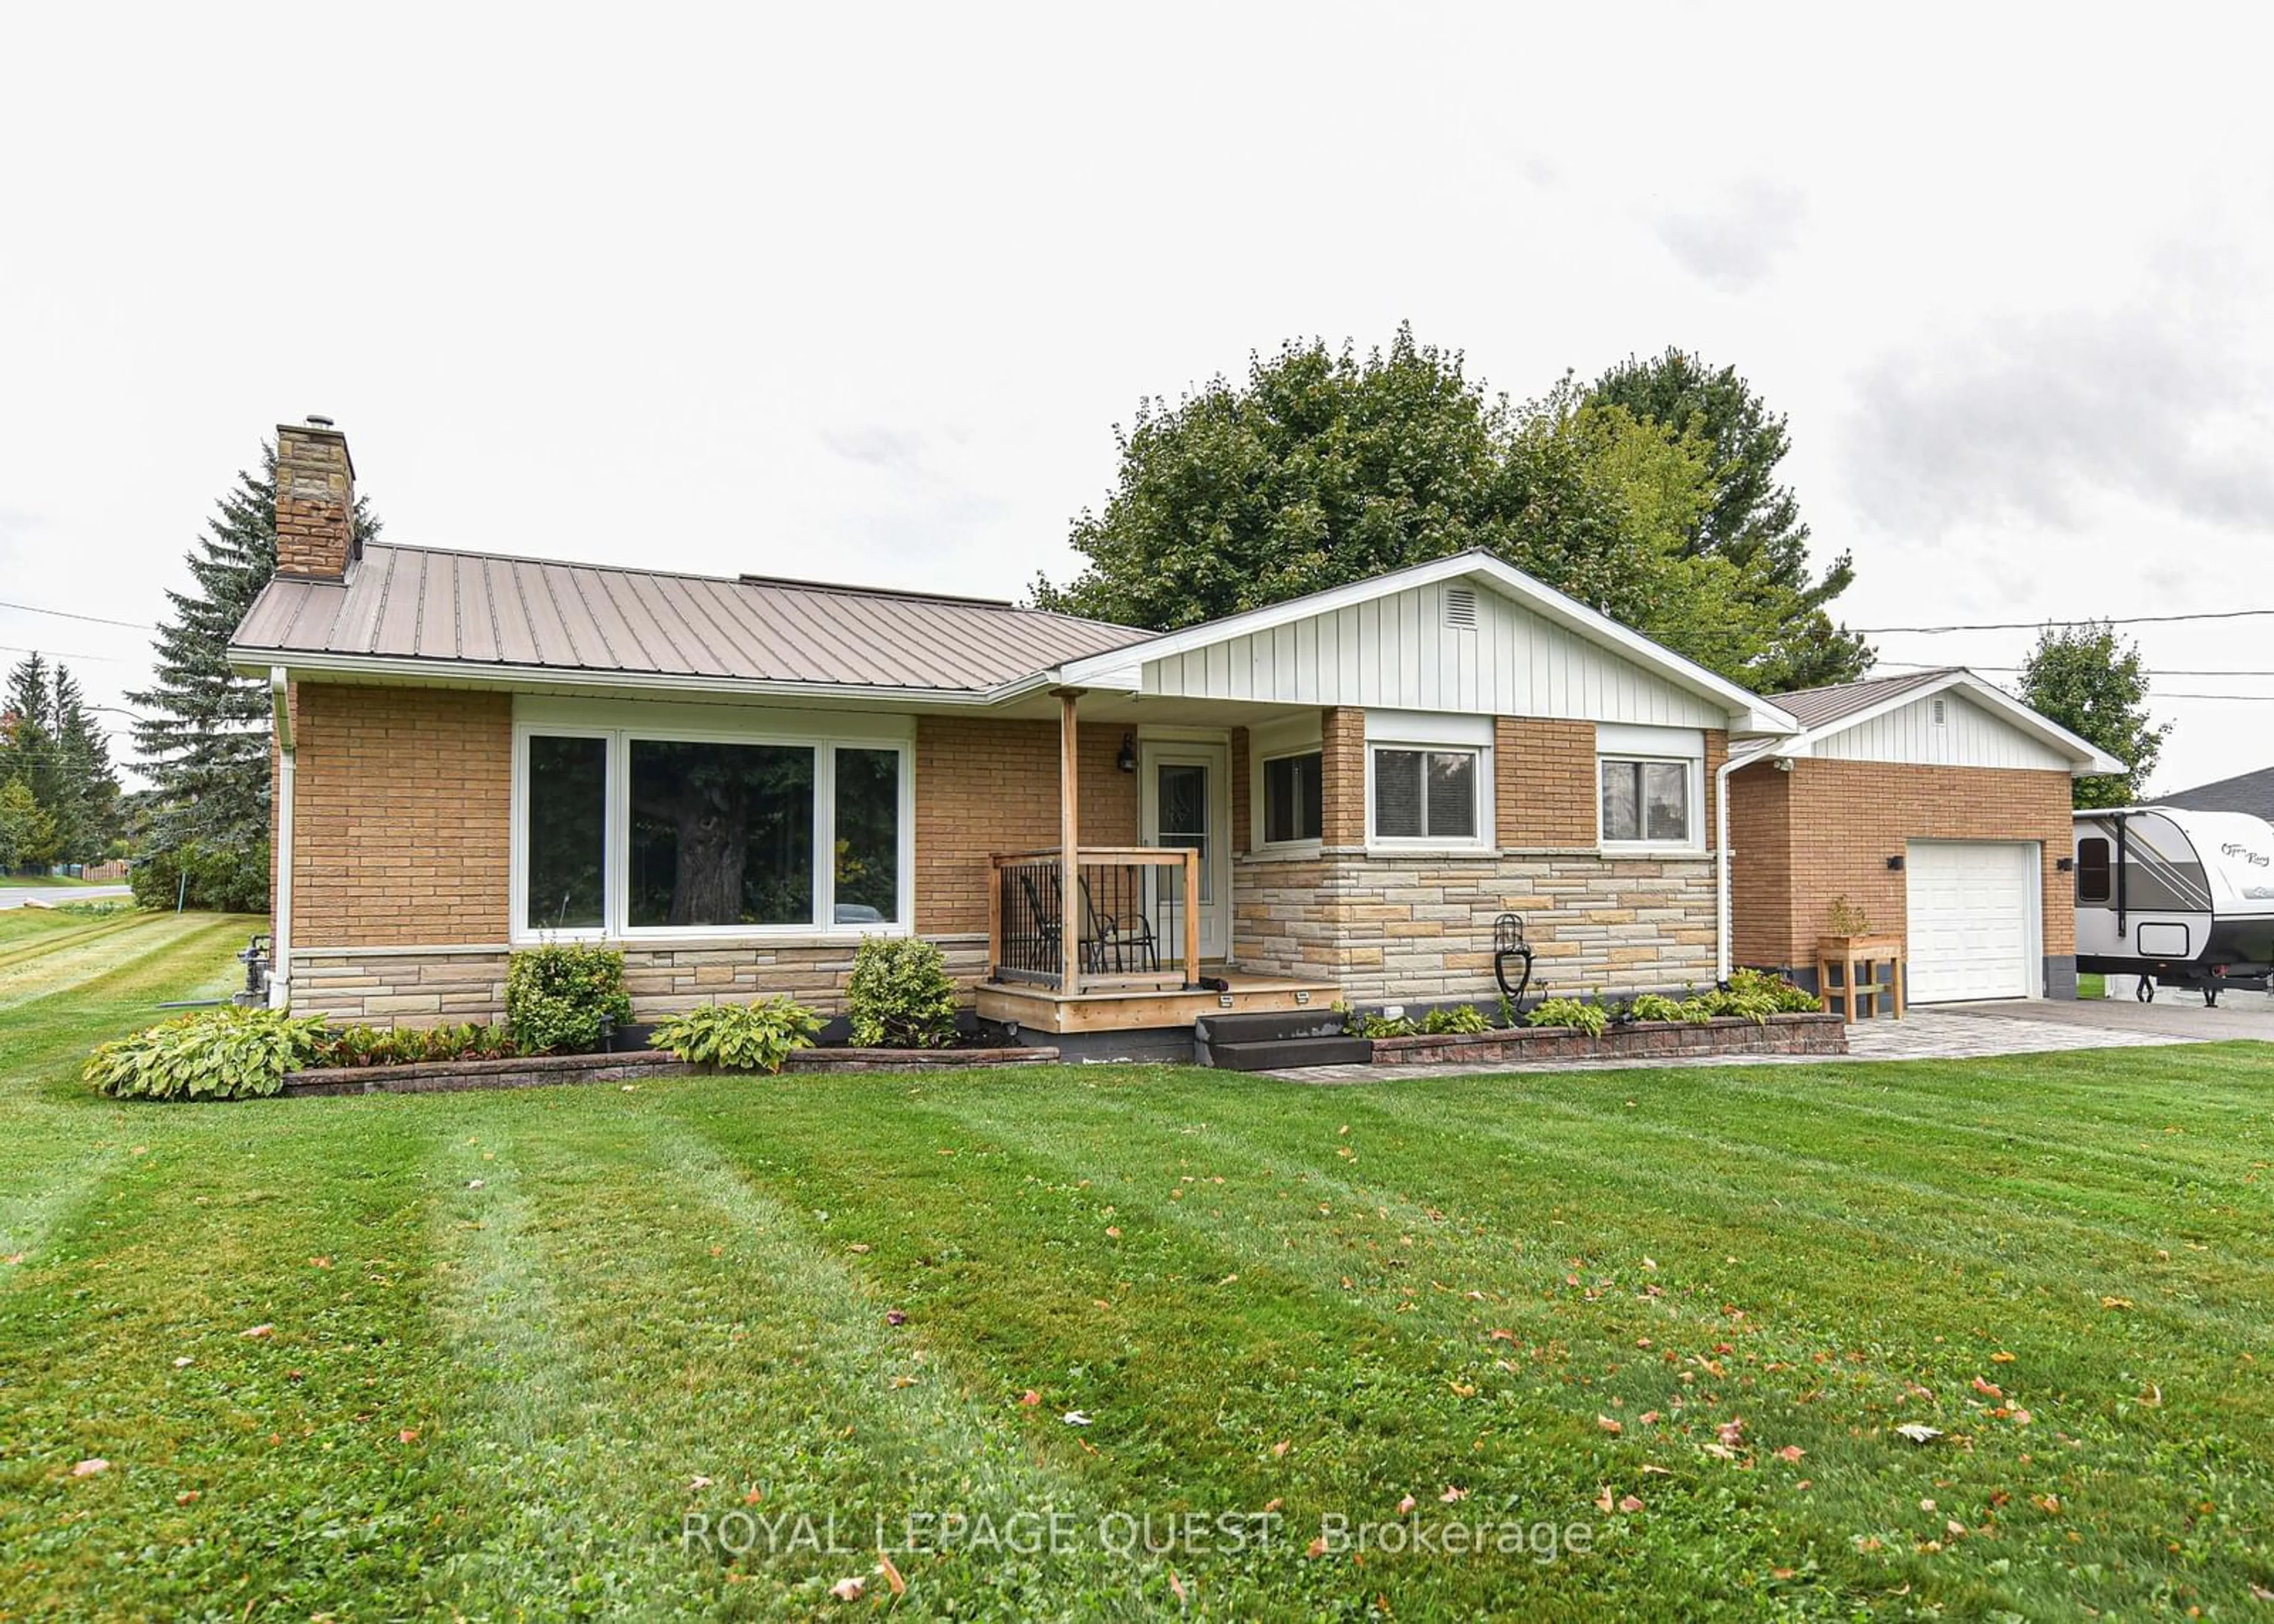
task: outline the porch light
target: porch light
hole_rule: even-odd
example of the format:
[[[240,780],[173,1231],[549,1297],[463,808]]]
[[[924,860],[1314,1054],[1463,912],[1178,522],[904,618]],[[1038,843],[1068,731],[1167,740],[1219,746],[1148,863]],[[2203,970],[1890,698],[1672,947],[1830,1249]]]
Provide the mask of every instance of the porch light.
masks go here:
[[[1120,772],[1132,773],[1136,772],[1139,764],[1137,749],[1133,731],[1125,731],[1116,759],[1116,764]]]
[[[1897,871],[1903,870],[1905,867],[1905,857],[1901,853],[1887,856],[1886,862],[1888,870]]]
[[[2074,871],[2075,864],[2074,856],[2062,856],[2056,859],[2056,871],[2066,873]]]

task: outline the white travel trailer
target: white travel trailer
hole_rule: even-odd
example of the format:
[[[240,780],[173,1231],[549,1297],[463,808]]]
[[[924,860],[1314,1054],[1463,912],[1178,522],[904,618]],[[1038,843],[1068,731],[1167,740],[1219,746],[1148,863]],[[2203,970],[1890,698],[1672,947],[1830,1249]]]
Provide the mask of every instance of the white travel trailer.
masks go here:
[[[2077,965],[2081,971],[2137,976],[2137,996],[2152,1001],[2157,983],[2199,989],[2210,1005],[2224,988],[2268,989],[2274,968],[2274,824],[2251,815],[2150,806],[2080,812],[2074,815]]]

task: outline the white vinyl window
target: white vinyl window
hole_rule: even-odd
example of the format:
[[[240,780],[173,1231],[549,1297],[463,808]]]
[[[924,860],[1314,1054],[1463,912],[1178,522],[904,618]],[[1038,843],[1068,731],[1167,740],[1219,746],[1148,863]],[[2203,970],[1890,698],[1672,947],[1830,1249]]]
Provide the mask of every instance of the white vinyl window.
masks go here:
[[[812,738],[669,731],[651,727],[584,727],[535,722],[516,729],[513,935],[619,938],[879,933],[905,929],[912,914],[913,787],[911,752],[905,740]]]
[[[1263,823],[1261,842],[1268,846],[1287,846],[1319,842],[1322,832],[1322,751],[1315,749],[1262,758],[1261,771]]]
[[[1466,747],[1375,745],[1370,750],[1369,841],[1456,846],[1480,843],[1484,825],[1480,802],[1486,778],[1483,750]]]
[[[1605,756],[1599,761],[1600,835],[1602,845],[1693,848],[1698,846],[1696,781],[1700,763],[1691,759],[1623,758]]]

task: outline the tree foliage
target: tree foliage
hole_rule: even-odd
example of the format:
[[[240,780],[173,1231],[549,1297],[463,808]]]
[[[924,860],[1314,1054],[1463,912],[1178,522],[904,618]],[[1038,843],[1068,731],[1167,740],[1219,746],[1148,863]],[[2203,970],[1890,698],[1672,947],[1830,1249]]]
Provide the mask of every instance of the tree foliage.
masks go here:
[[[2128,773],[2073,779],[2073,805],[2079,808],[2124,806],[2140,799],[2172,725],[2154,723],[2147,707],[2148,682],[2137,645],[2122,643],[2109,622],[2043,628],[2023,669],[2021,696],[2035,710],[2128,765]]]
[[[1734,367],[1713,368],[1694,355],[1672,348],[1648,361],[1632,357],[1606,371],[1589,391],[1592,401],[1623,408],[1637,417],[1692,437],[1703,447],[1713,486],[1712,499],[1684,525],[1684,551],[1694,556],[1723,558],[1736,567],[1758,613],[1773,616],[1774,635],[1749,665],[1753,687],[1769,693],[1856,680],[1870,667],[1872,655],[1861,636],[1835,625],[1825,606],[1853,583],[1852,559],[1843,552],[1818,577],[1811,571],[1808,545],[1811,533],[1790,487],[1778,482],[1776,470],[1791,447],[1786,417],[1773,412]]]
[[[121,790],[104,732],[94,720],[79,684],[70,670],[34,652],[10,671],[0,705],[0,792],[7,792],[0,811],[0,868],[96,861],[122,829]]]
[[[241,471],[185,559],[192,580],[189,591],[169,590],[173,611],[155,638],[155,685],[128,697],[146,717],[134,729],[140,769],[154,786],[149,838],[162,851],[193,840],[218,851],[246,851],[268,838],[270,808],[269,728],[271,703],[266,681],[234,673],[225,655],[231,635],[276,568],[275,460],[274,446],[263,444],[260,474]],[[380,528],[360,498],[354,512],[358,537],[367,545]]]
[[[1103,508],[1080,515],[1070,539],[1087,566],[1065,587],[1038,578],[1033,598],[1039,606],[1168,631],[1475,548],[1483,550],[1749,687],[1785,680],[1796,668],[1794,624],[1809,620],[1814,602],[1783,582],[1789,548],[1698,546],[1723,496],[1716,470],[1725,459],[1707,419],[1664,420],[1562,381],[1541,398],[1517,405],[1466,378],[1461,355],[1419,344],[1403,326],[1386,351],[1332,350],[1315,339],[1253,358],[1241,383],[1220,377],[1175,405],[1148,398],[1118,439],[1119,477]],[[1843,569],[1819,590],[1826,598],[1847,583]],[[1793,545],[1805,568],[1803,526]]]

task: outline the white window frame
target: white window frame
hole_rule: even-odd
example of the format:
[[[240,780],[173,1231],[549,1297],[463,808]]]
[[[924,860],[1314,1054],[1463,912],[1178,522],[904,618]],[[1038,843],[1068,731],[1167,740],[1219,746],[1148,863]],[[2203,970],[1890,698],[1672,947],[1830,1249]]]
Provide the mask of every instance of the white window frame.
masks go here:
[[[1367,844],[1369,850],[1398,854],[1436,852],[1470,855],[1495,849],[1496,791],[1494,762],[1494,718],[1461,714],[1370,710],[1367,712],[1364,786]],[[1376,829],[1375,771],[1377,752],[1384,748],[1474,756],[1475,833],[1472,836],[1384,837]]]
[[[557,940],[601,941],[647,946],[805,940],[847,943],[866,936],[912,935],[915,909],[915,758],[913,718],[848,714],[841,717],[634,702],[517,702],[514,732],[510,851],[510,942],[516,946]],[[813,870],[814,921],[769,925],[633,926],[629,924],[629,778],[631,742],[635,741],[787,746],[815,750]],[[603,853],[603,922],[601,927],[555,930],[526,927],[529,741],[533,736],[600,737],[608,741]],[[899,756],[896,918],[889,922],[835,923],[835,753],[839,748],[892,750]]]
[[[1624,753],[1598,753],[1595,797],[1599,846],[1607,852],[1692,852],[1703,849],[1700,828],[1703,805],[1703,759],[1686,756]],[[1603,827],[1602,778],[1605,767],[1612,765],[1673,765],[1684,769],[1685,797],[1685,832],[1679,839],[1612,839]],[[1647,810],[1638,806],[1638,816],[1647,828]]]

